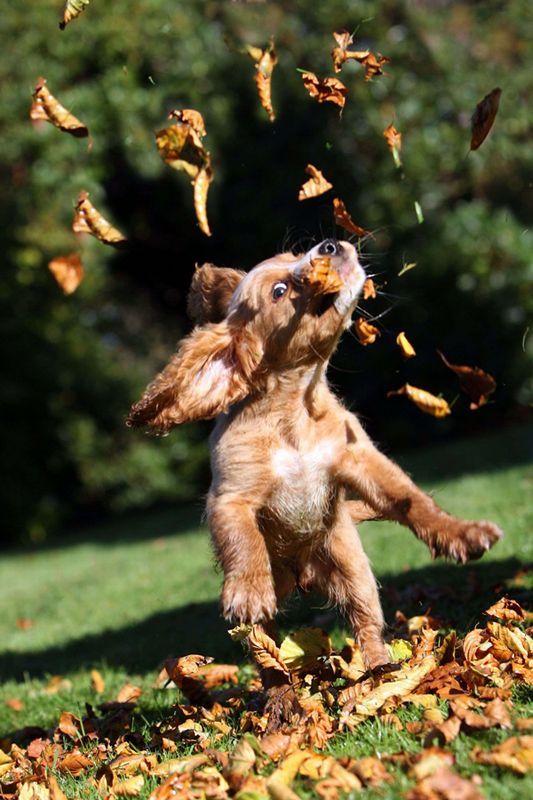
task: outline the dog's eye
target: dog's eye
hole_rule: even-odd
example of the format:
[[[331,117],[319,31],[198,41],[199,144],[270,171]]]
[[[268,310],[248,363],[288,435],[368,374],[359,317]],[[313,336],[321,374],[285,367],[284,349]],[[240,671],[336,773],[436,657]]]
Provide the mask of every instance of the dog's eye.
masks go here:
[[[275,301],[279,300],[286,292],[288,288],[288,284],[284,282],[278,282],[273,286],[272,293],[272,299]]]

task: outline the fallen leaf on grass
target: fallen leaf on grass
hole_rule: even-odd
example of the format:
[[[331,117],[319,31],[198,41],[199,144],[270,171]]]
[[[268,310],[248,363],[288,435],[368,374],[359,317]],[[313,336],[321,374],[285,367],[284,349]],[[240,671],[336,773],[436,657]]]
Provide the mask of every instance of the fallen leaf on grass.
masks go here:
[[[65,691],[72,688],[72,683],[70,680],[63,677],[59,675],[54,675],[50,677],[50,678],[46,687],[42,691],[47,694],[55,694],[61,691]]]
[[[32,96],[33,100],[30,112],[30,117],[32,121],[47,121],[51,123],[60,130],[69,133],[75,137],[80,138],[88,136],[88,128],[76,117],[63,106],[49,90],[46,85],[47,81],[43,78],[39,78],[37,82]]]
[[[16,620],[16,627],[21,630],[29,630],[33,627],[34,623],[31,619],[25,617],[21,617]]]
[[[50,800],[50,793],[48,788],[45,784],[34,782],[28,782],[21,785],[18,795],[18,800]]]
[[[66,256],[60,256],[53,259],[49,262],[48,267],[53,276],[66,295],[72,294],[78,287],[83,279],[85,273],[83,265],[79,256],[76,252]]]
[[[333,206],[335,223],[349,232],[354,234],[359,237],[367,235],[370,232],[355,223],[348,212],[343,201],[339,198],[334,198],[333,202]]]
[[[381,334],[378,328],[365,320],[359,317],[355,321],[353,326],[358,339],[361,344],[365,346],[374,343]]]
[[[48,787],[50,794],[50,800],[67,800],[66,796],[59,786],[57,779],[52,774],[48,774],[47,783],[48,781]]]
[[[75,208],[75,214],[72,225],[72,230],[76,233],[89,233],[105,244],[119,247],[126,242],[126,237],[117,229],[110,224],[92,204],[89,200],[89,194],[85,191],[81,191]]]
[[[135,703],[142,694],[142,689],[139,687],[128,682],[120,689],[115,700],[119,703]]]
[[[488,373],[477,367],[451,364],[441,352],[437,351],[444,364],[458,376],[461,388],[471,399],[470,409],[475,410],[487,403],[490,395],[495,391],[497,384],[493,377]]]
[[[24,707],[24,703],[20,699],[16,698],[13,698],[5,700],[5,705],[13,710],[17,712],[21,711]]]
[[[261,105],[267,113],[270,121],[275,121],[275,114],[273,108],[271,94],[271,84],[272,74],[277,62],[277,55],[272,41],[266,48],[262,49],[257,47],[251,46],[246,47],[247,52],[255,62],[255,81]]]
[[[527,735],[523,736],[511,737],[489,751],[485,751],[478,747],[474,748],[470,755],[473,761],[480,764],[497,766],[502,768],[509,769],[522,775],[533,769],[533,736]]]
[[[320,103],[329,102],[335,104],[343,110],[346,100],[347,92],[347,88],[339,79],[332,77],[328,77],[321,79],[315,74],[311,72],[305,72],[301,74],[304,86],[311,96],[316,99]]]
[[[405,395],[423,412],[439,418],[446,416],[451,414],[451,410],[446,400],[435,396],[425,390],[418,388],[407,383],[398,390],[392,390],[387,393],[387,397]]]
[[[484,613],[488,616],[495,617],[505,622],[523,622],[525,619],[525,613],[519,603],[511,598],[506,597],[502,597],[499,601],[487,609]]]
[[[58,761],[57,766],[60,772],[68,773],[74,777],[78,777],[89,768],[93,766],[93,761],[78,750],[75,750],[66,754]]]
[[[424,779],[406,794],[406,800],[484,800],[484,796],[479,791],[475,782],[461,777],[448,767],[443,766]]]
[[[248,637],[248,641],[253,658],[260,667],[264,669],[272,669],[283,673],[288,676],[289,670],[282,657],[279,649],[273,639],[269,637],[260,625],[254,625]]]
[[[401,133],[397,131],[393,124],[389,124],[383,132],[383,135],[392,154],[396,167],[400,168],[402,164],[400,154],[402,143],[402,137]]]
[[[501,88],[495,88],[489,93],[477,104],[471,120],[472,130],[470,149],[475,150],[479,148],[486,138],[493,126],[499,107],[500,100],[502,92]]]
[[[280,655],[283,661],[291,671],[298,671],[305,670],[308,674],[323,663],[323,658],[329,656],[332,648],[329,636],[319,628],[302,628],[284,638],[280,648]]]
[[[98,670],[95,669],[91,671],[91,685],[93,689],[97,694],[102,694],[105,690],[105,682],[101,674]]]
[[[396,338],[396,342],[400,348],[404,357],[404,358],[408,359],[416,356],[416,352],[414,348],[407,338],[405,332],[401,331]]]
[[[112,790],[113,794],[119,797],[138,797],[144,786],[144,779],[143,775],[134,775],[122,781],[116,781],[113,783]]]
[[[77,739],[80,737],[82,728],[81,721],[73,713],[66,711],[61,712],[61,713],[58,725],[58,729],[65,735],[73,739]]]
[[[59,24],[60,30],[64,30],[67,24],[78,17],[85,9],[85,8],[90,2],[90,0],[66,0],[66,3],[62,20]]]
[[[311,164],[308,164],[305,169],[306,173],[311,176],[300,188],[298,196],[298,200],[301,201],[319,196],[330,190],[334,186],[330,182],[326,180],[322,172]]]

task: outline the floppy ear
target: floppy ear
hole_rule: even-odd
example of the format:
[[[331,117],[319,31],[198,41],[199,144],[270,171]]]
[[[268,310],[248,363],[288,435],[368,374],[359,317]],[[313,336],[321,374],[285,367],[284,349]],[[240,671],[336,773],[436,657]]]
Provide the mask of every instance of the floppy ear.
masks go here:
[[[193,276],[187,302],[187,311],[190,317],[196,324],[201,325],[210,322],[214,323],[221,322],[227,315],[229,303],[234,292],[246,273],[235,269],[217,267],[210,263],[206,263],[196,269]]]
[[[257,337],[241,325],[231,324],[226,321],[218,324],[209,324],[202,328],[196,328],[181,344],[177,352],[166,367],[147,388],[141,400],[133,405],[126,423],[130,427],[148,426],[158,433],[164,433],[179,424],[200,419],[209,419],[226,411],[233,403],[246,397],[250,391],[252,377],[262,358],[263,350]]]

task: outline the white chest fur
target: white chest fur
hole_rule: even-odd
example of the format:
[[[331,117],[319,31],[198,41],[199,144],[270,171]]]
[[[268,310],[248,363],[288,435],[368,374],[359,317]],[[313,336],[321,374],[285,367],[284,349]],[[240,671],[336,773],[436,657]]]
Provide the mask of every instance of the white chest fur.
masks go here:
[[[322,529],[332,496],[332,487],[329,473],[336,453],[336,443],[328,440],[324,440],[304,451],[287,446],[272,451],[271,466],[274,478],[274,488],[269,504],[271,511],[296,534],[307,536]]]

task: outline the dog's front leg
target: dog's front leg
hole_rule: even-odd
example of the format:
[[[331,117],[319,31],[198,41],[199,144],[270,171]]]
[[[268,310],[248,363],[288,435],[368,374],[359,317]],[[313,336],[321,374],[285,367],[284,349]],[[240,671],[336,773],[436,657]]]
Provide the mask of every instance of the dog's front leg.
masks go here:
[[[489,521],[467,521],[449,515],[428,495],[417,487],[401,468],[377,450],[357,421],[347,423],[347,446],[338,464],[337,477],[346,486],[360,496],[384,518],[393,520],[409,527],[419,539],[426,543],[433,557],[444,556],[462,563],[480,557],[502,537],[502,531]]]
[[[264,538],[257,524],[255,508],[245,496],[225,495],[211,495],[208,499],[208,520],[217,558],[223,569],[224,575],[224,584],[221,599],[222,610],[225,618],[242,623],[252,624],[271,621],[277,612],[276,594],[269,555]]]

